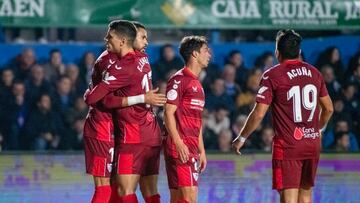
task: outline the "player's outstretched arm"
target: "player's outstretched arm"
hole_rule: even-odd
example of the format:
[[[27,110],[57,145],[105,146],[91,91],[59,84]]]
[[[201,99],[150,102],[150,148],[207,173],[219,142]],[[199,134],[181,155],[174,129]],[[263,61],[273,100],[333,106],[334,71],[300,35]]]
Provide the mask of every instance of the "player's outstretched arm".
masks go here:
[[[170,135],[171,138],[175,144],[178,155],[181,161],[181,162],[186,163],[189,159],[189,152],[188,148],[184,143],[179,134],[176,125],[175,112],[177,108],[177,106],[172,104],[165,104],[165,108],[164,115],[165,126]]]
[[[253,109],[249,115],[246,121],[244,126],[241,130],[238,136],[233,140],[233,144],[232,145],[233,149],[237,154],[241,154],[240,151],[241,147],[243,146],[245,141],[250,135],[259,125],[264,117],[269,107],[269,105],[261,103],[256,103]]]
[[[115,94],[113,93],[106,95],[102,101],[102,102],[105,107],[110,109],[115,108],[127,107],[130,106],[143,103],[155,106],[163,106],[166,102],[166,98],[164,94],[158,93],[159,88],[157,88],[147,92],[146,94],[141,94],[133,96],[125,97],[115,96]]]
[[[319,99],[320,107],[321,105],[321,110],[319,124],[320,129],[324,129],[325,128],[327,123],[331,117],[331,114],[332,116],[334,110],[333,108],[333,104],[328,94],[327,96],[321,97]]]
[[[201,173],[206,169],[207,161],[205,150],[203,139],[202,128],[201,126],[199,137],[199,145],[198,147],[200,155],[200,173]]]

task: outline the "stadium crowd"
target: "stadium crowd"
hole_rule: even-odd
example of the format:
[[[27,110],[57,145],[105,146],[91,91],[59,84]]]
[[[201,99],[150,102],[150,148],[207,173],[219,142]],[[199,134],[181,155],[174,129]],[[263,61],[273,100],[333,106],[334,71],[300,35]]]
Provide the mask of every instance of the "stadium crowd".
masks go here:
[[[7,65],[1,68],[0,95],[0,150],[83,150],[83,124],[89,108],[83,101],[83,94],[89,84],[92,67],[97,56],[90,52],[85,53],[79,64],[63,64],[61,51],[56,49],[50,51],[48,60],[43,63],[37,58],[32,48],[25,48],[22,53]],[[203,114],[203,136],[206,149],[227,152],[231,150],[231,142],[243,126],[246,118],[253,106],[261,77],[264,71],[277,63],[272,53],[266,51],[257,58],[253,67],[245,67],[243,57],[240,51],[234,50],[227,56],[223,68],[211,63],[199,78],[203,85],[206,95],[206,109]],[[348,67],[344,67],[340,52],[336,47],[329,47],[319,55],[316,66],[322,73],[334,105],[334,113],[323,134],[322,145],[323,150],[332,150],[340,152],[350,152],[359,151],[360,131],[360,65],[360,52],[354,54],[348,63]],[[167,81],[172,74],[183,67],[183,62],[177,55],[171,44],[162,46],[160,59],[152,65],[154,86],[160,88],[160,92],[165,93]],[[274,134],[271,125],[271,118],[268,114],[262,124],[246,143],[246,149],[253,149],[265,151],[271,151],[272,138]],[[162,124],[163,108],[156,108],[159,121]]]

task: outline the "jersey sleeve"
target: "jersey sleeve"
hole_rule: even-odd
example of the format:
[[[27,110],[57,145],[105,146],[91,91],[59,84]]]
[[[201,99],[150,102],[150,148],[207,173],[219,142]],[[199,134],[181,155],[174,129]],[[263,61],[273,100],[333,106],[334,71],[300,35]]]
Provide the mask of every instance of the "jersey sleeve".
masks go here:
[[[127,70],[131,70],[131,68],[130,67],[125,69],[125,67],[121,67],[119,64],[115,63],[116,64],[109,65],[109,66],[103,73],[102,77],[102,81],[93,88],[90,92],[85,99],[85,101],[88,105],[92,105],[102,99],[106,95],[109,93],[114,91],[120,88],[128,86],[131,76],[131,72],[129,71],[124,71]]]
[[[269,105],[271,104],[273,97],[273,86],[271,82],[271,79],[268,73],[269,72],[265,72],[262,77],[262,78],[260,82],[260,87],[257,93],[256,98],[256,102],[259,103],[263,103]]]
[[[126,99],[126,97],[124,97],[116,96],[114,92],[112,92],[110,93],[104,97],[101,101],[104,107],[108,108],[106,109],[120,108],[122,107],[122,103],[123,99]]]
[[[167,104],[172,104],[178,106],[179,106],[182,96],[184,89],[184,81],[179,80],[179,78],[177,77],[173,77],[168,81],[166,93],[167,100]]]

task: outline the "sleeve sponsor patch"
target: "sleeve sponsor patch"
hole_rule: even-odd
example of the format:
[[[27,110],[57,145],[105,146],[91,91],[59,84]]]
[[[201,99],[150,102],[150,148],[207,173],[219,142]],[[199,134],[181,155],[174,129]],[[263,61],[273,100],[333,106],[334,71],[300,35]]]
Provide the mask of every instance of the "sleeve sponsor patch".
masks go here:
[[[176,99],[178,95],[177,91],[173,89],[172,89],[168,91],[167,95],[167,99],[172,101]]]

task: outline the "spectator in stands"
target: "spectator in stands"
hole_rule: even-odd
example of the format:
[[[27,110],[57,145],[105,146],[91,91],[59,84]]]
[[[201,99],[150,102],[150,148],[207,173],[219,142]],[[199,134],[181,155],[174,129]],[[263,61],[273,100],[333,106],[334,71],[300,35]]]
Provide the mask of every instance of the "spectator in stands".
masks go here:
[[[22,51],[21,55],[16,58],[15,63],[11,66],[13,69],[15,76],[16,79],[23,81],[27,79],[29,75],[31,67],[36,63],[36,57],[34,52],[32,48],[26,48]]]
[[[258,68],[264,71],[273,66],[274,64],[275,59],[273,53],[268,51],[266,51],[255,60],[255,68]]]
[[[80,95],[82,96],[87,88],[87,85],[85,81],[80,77],[79,73],[79,69],[77,65],[73,64],[68,64],[66,69],[65,74],[71,81],[72,86],[71,87],[71,91],[73,95],[80,96]]]
[[[62,55],[59,49],[52,49],[50,52],[50,58],[49,62],[44,65],[45,74],[45,78],[49,81],[57,81],[59,78],[65,74],[65,66],[62,61]]]
[[[37,107],[32,112],[29,117],[25,125],[26,133],[27,138],[25,142],[28,146],[30,142],[33,150],[38,150],[57,149],[60,141],[61,136],[65,133],[64,128],[63,122],[58,113],[55,113],[51,108],[51,97],[47,94],[42,94],[37,101]]]
[[[350,137],[348,133],[346,132],[337,132],[335,136],[335,143],[333,147],[334,150],[338,152],[347,152],[351,151],[350,146]]]
[[[207,93],[206,94],[206,98],[205,107],[211,112],[218,106],[227,106],[230,112],[232,112],[234,109],[234,103],[229,95],[226,94],[225,87],[225,82],[223,79],[219,78],[217,78],[214,82],[211,87],[211,91]]]
[[[323,147],[329,149],[331,146],[332,145],[336,144],[336,139],[335,135],[340,132],[344,132],[348,133],[350,142],[350,150],[353,151],[359,151],[359,148],[358,141],[354,133],[350,130],[350,126],[349,121],[348,121],[344,119],[338,119],[340,120],[336,121],[334,129],[327,132],[323,135],[323,139],[322,141]]]
[[[236,118],[235,122],[232,125],[232,129],[233,137],[236,137],[237,136],[244,125],[247,117],[245,114],[239,114]]]
[[[60,142],[59,147],[62,150],[81,150],[84,148],[83,139],[83,130],[84,122],[85,122],[84,118],[77,118],[71,123],[71,127],[68,131],[62,138]]]
[[[217,149],[217,136],[214,132],[214,131],[209,128],[208,125],[209,113],[207,109],[204,109],[203,113],[202,114],[202,131],[204,143],[205,149],[213,149],[211,150]]]
[[[11,94],[11,90],[14,79],[14,74],[12,69],[8,68],[1,70],[0,92],[0,105],[4,105],[2,104],[9,98]]]
[[[258,145],[258,149],[268,152],[270,152],[272,149],[272,145],[274,134],[274,132],[272,128],[268,126],[267,126],[263,128],[260,133],[260,141]]]
[[[344,100],[344,111],[347,112],[351,113],[352,117],[353,120],[357,120],[360,116],[360,103],[358,99],[355,94],[356,94],[357,91],[356,86],[354,83],[348,83],[344,85],[342,89],[342,96]]]
[[[36,101],[39,97],[40,95],[44,93],[51,94],[52,92],[52,87],[49,81],[46,80],[44,76],[44,69],[41,65],[35,64],[31,69],[30,77],[25,81],[26,93],[27,93],[26,97],[30,105],[36,105]]]
[[[82,96],[78,96],[80,97],[76,97],[75,101],[74,106],[72,106],[66,110],[65,109],[64,117],[64,121],[67,126],[69,126],[73,125],[76,120],[79,119],[85,119],[88,112],[88,107],[84,101]]]
[[[235,78],[236,80],[236,70],[234,66],[230,64],[226,64],[223,70],[222,78],[224,79],[225,85],[225,93],[231,97],[234,102],[236,97],[241,91],[241,90],[240,86],[236,83]]]
[[[210,90],[210,85],[214,83],[215,79],[219,77],[220,74],[221,76],[221,71],[219,71],[219,66],[211,62],[205,70],[204,68],[200,74],[199,79],[201,82],[203,86],[205,92],[211,91]]]
[[[230,152],[231,150],[232,136],[232,132],[228,129],[223,129],[219,132],[218,137],[218,150],[221,152]]]
[[[161,48],[160,53],[160,59],[154,64],[153,68],[154,80],[156,81],[160,79],[165,80],[166,80],[166,75],[167,77],[169,71],[172,69],[178,70],[184,66],[183,62],[180,58],[176,56],[175,51],[172,45],[170,44],[166,44]]]
[[[80,76],[84,82],[85,80],[86,84],[89,84],[91,81],[91,77],[93,65],[95,64],[95,59],[96,61],[95,54],[92,52],[89,51],[84,54],[80,64],[79,66],[80,70]]]
[[[56,89],[52,97],[53,110],[56,112],[61,113],[61,115],[64,115],[65,111],[70,108],[73,105],[75,97],[71,92],[71,90],[72,84],[70,79],[66,76],[62,76],[57,82]]]
[[[328,65],[332,68],[334,73],[337,80],[341,83],[344,81],[344,68],[342,63],[339,49],[337,47],[331,46],[321,53],[320,54],[316,63],[316,67],[319,68],[323,67],[324,65]]]
[[[230,120],[228,116],[229,116],[229,111],[226,106],[217,106],[215,110],[215,112],[209,114],[209,117],[207,121],[207,127],[212,130],[215,134],[219,134],[221,130],[230,128]]]
[[[333,100],[334,110],[334,112],[329,122],[328,123],[326,130],[327,132],[329,129],[333,129],[335,127],[336,121],[341,120],[352,120],[351,118],[351,114],[348,112],[344,111],[344,102],[343,98],[339,95],[340,96],[336,96]]]
[[[25,98],[25,94],[26,92],[24,83],[20,81],[15,81],[12,87],[12,95],[8,98],[5,104],[6,109],[4,109],[4,117],[5,115],[4,122],[4,150],[21,150],[20,142],[22,138],[22,132],[24,125],[26,119],[29,112],[29,106]]]
[[[242,114],[249,114],[255,102],[256,95],[259,88],[259,85],[262,73],[261,69],[252,69],[247,81],[246,86],[236,99],[236,103],[238,110],[238,112]]]
[[[332,69],[329,65],[325,65],[320,68],[322,69],[320,69],[324,79],[327,89],[329,94],[332,99],[336,97],[340,92],[341,87],[340,83],[336,80],[334,73],[333,68]]]
[[[244,62],[243,56],[242,56],[241,52],[237,50],[234,50],[229,53],[229,54],[226,61],[226,64],[230,64],[234,66],[236,70],[236,81],[241,87],[245,85],[248,76],[249,70],[245,67]]]
[[[356,53],[350,58],[347,70],[346,71],[345,77],[348,78],[352,76],[354,72],[355,69],[359,66],[360,62],[360,51]]]
[[[356,96],[359,100],[360,98],[360,94],[359,89],[360,91],[360,63],[353,69],[353,73],[350,77],[349,81],[355,85],[357,90],[357,96]]]

